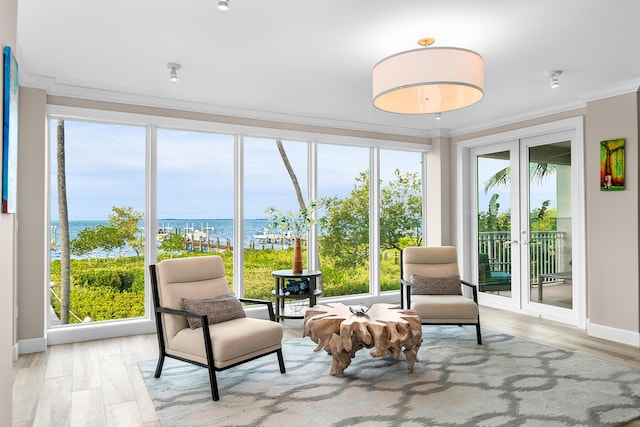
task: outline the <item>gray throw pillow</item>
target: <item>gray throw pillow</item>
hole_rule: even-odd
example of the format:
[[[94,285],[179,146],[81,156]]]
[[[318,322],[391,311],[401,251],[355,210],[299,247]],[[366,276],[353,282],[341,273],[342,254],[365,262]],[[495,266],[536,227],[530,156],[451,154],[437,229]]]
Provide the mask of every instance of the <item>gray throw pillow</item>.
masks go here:
[[[190,312],[208,315],[208,324],[214,324],[238,318],[247,317],[242,305],[242,303],[232,294],[209,299],[190,299],[182,298],[184,310]],[[191,317],[187,317],[190,328],[195,329],[201,327],[202,323],[200,319]]]
[[[428,277],[415,274],[411,274],[410,281],[412,294],[427,295],[462,295],[461,288],[460,277],[457,275],[445,277]]]

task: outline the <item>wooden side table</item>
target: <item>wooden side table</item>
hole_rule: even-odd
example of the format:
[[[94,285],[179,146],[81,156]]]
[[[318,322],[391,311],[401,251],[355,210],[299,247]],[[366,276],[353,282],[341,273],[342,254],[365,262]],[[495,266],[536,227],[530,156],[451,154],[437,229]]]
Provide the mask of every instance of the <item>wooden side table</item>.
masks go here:
[[[303,319],[303,313],[295,313],[289,308],[285,306],[285,300],[290,299],[309,299],[309,307],[316,306],[317,298],[322,294],[321,290],[317,289],[317,280],[321,275],[321,271],[313,270],[303,270],[302,273],[295,273],[291,270],[277,270],[272,272],[272,275],[275,279],[275,289],[271,292],[275,299],[275,315],[277,322],[281,319]],[[282,290],[287,286],[286,279],[309,279],[309,291],[304,293],[294,294],[287,294]]]

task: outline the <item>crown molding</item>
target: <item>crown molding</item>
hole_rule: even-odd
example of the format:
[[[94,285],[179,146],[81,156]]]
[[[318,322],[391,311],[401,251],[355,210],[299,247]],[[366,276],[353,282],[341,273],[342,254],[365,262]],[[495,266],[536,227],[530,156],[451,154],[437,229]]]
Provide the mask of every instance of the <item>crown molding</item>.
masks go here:
[[[384,135],[428,139],[436,137],[455,137],[509,125],[529,120],[533,120],[586,107],[587,102],[640,91],[640,79],[633,79],[605,89],[586,93],[575,101],[510,116],[491,121],[485,121],[476,125],[454,129],[440,128],[430,130],[347,121],[317,117],[243,109],[193,101],[186,101],[120,91],[99,89],[77,85],[60,84],[52,77],[28,74],[25,69],[20,69],[21,86],[43,89],[50,95],[144,106],[157,108],[170,109],[263,121],[285,123],[296,125],[339,129],[349,131],[371,132]]]
[[[20,76],[21,86],[30,87],[45,90],[48,95],[136,105],[159,108],[180,110],[198,113],[211,114],[263,121],[288,123],[298,125],[332,128],[354,131],[369,132],[381,134],[403,136],[427,139],[431,137],[430,132],[420,129],[376,124],[372,123],[345,121],[341,120],[290,114],[275,113],[266,111],[243,109],[194,101],[186,101],[135,93],[112,90],[106,90],[77,85],[59,84],[54,78],[38,75],[29,75],[25,73]]]
[[[568,103],[556,105],[552,107],[540,109],[526,113],[509,116],[497,120],[484,122],[480,125],[456,129],[451,135],[453,137],[484,131],[504,126],[508,126],[530,120],[533,120],[549,116],[583,108],[587,105],[582,100]]]
[[[633,79],[604,89],[585,93],[579,99],[575,101],[516,115],[508,116],[499,120],[484,122],[480,125],[457,129],[453,131],[451,136],[457,136],[479,132],[498,127],[511,125],[517,123],[529,120],[533,120],[552,115],[563,113],[574,110],[585,108],[587,103],[593,101],[636,92],[640,91],[640,79]]]
[[[640,78],[626,81],[614,86],[609,87],[602,90],[595,91],[589,92],[584,94],[581,98],[585,103],[588,102],[599,100],[616,96],[623,95],[640,91]]]

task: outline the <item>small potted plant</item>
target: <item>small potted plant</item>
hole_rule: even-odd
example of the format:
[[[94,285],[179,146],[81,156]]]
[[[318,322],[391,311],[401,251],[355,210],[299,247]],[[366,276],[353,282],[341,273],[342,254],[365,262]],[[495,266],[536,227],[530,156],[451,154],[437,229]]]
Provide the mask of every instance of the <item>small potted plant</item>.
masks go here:
[[[267,217],[271,222],[273,227],[280,230],[284,233],[289,234],[294,241],[294,246],[293,273],[298,274],[302,273],[302,262],[301,239],[306,236],[311,227],[317,221],[316,214],[318,206],[316,201],[309,201],[307,207],[298,211],[297,213],[290,211],[283,213],[272,206],[266,209]]]

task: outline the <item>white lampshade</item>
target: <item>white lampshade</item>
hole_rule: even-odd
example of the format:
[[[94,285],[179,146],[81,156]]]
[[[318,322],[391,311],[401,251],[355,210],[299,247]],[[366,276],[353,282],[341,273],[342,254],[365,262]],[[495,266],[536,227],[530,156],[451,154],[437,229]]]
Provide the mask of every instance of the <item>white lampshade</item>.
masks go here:
[[[428,47],[403,52],[387,57],[376,64],[373,69],[373,104],[379,109],[390,112],[409,114],[426,114],[449,111],[472,105],[483,98],[483,58],[475,52],[466,49],[446,47]]]

